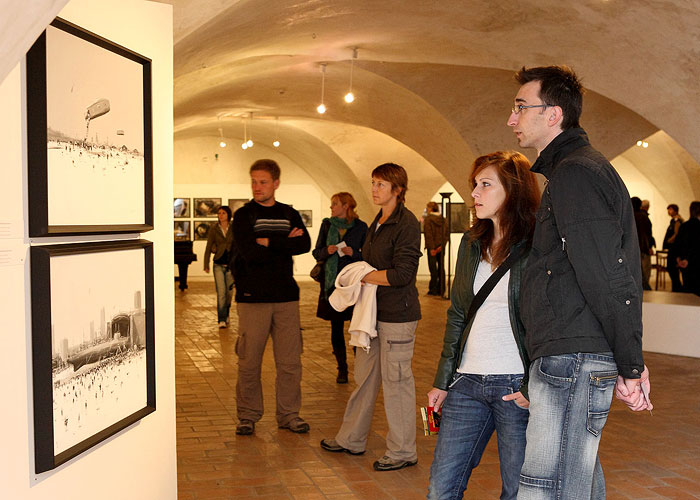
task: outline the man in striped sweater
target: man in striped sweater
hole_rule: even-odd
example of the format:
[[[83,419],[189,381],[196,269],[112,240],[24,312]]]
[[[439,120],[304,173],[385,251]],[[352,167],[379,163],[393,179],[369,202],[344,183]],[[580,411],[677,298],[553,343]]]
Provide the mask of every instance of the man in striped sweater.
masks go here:
[[[310,427],[299,415],[301,404],[301,360],[302,344],[299,311],[299,288],[293,277],[293,256],[309,252],[311,244],[310,239],[299,213],[290,206],[275,201],[275,192],[280,183],[280,168],[274,160],[262,159],[254,162],[250,169],[253,199],[234,213],[233,232],[237,247],[237,253],[233,266],[236,285],[236,297],[239,326],[236,350],[239,359],[238,380],[236,389],[238,418],[237,435],[250,435],[263,413],[263,400],[261,380],[261,364],[268,336],[272,336],[276,371],[276,415],[278,426],[296,433],[307,433]]]

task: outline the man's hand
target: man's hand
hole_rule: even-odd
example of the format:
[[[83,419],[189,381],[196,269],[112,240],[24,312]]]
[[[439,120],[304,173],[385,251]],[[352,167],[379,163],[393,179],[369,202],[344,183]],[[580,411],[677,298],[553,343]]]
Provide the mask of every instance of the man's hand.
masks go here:
[[[433,407],[436,413],[442,405],[447,395],[447,391],[442,390],[437,388],[433,388],[429,391],[428,396],[428,406]]]
[[[347,256],[352,256],[354,252],[353,251],[352,247],[348,246],[347,246],[343,248],[341,253],[342,253]]]
[[[617,377],[615,393],[616,397],[624,403],[633,411],[652,410],[653,406],[650,401],[648,403],[642,392],[641,384],[645,384],[650,391],[649,371],[645,364],[644,370],[640,379],[627,379],[620,376]]]
[[[329,255],[333,255],[337,250],[337,246],[335,245],[329,245],[327,249]]]
[[[208,272],[209,274],[210,270],[209,268],[205,268],[204,270],[207,274]]]
[[[304,231],[300,228],[293,228],[290,232],[288,236],[290,238],[302,236],[304,233]]]
[[[684,269],[687,268],[688,264],[688,260],[686,259],[681,259],[679,256],[677,259],[677,267]]]
[[[268,247],[269,245],[269,238],[256,238],[256,243],[262,246]]]
[[[530,403],[522,394],[519,390],[518,392],[503,396],[502,399],[504,401],[513,401],[519,406],[523,408],[529,408]]]

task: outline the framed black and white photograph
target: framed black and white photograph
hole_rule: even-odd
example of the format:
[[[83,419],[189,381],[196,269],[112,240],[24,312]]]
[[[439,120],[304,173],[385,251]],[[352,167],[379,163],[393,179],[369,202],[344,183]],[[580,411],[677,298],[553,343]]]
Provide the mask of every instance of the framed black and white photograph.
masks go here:
[[[221,206],[222,200],[221,198],[194,198],[193,203],[193,213],[194,217],[209,217],[216,218],[218,210]]]
[[[313,223],[313,214],[312,210],[300,210],[298,211],[304,223],[305,227],[312,227]]]
[[[174,208],[174,218],[189,218],[191,213],[190,208],[190,198],[174,198],[173,206]]]
[[[151,110],[151,60],[61,19],[57,17],[27,52],[27,96],[29,223],[29,236],[41,236],[139,232],[153,229],[152,121]]]
[[[456,203],[454,201],[451,205],[451,222],[450,233],[464,233],[470,226],[470,208],[464,203]]]
[[[196,241],[201,240],[207,240],[208,234],[211,229],[217,222],[213,221],[194,221],[193,224],[194,230],[193,228],[194,238],[192,238]]]
[[[35,467],[37,473],[48,471],[73,458],[134,423],[155,410],[155,372],[153,250],[152,243],[144,240],[35,246],[30,249]]]
[[[231,210],[233,216],[233,214],[240,208],[247,203],[248,203],[249,199],[228,199],[228,205]]]
[[[188,241],[191,239],[190,232],[190,221],[174,221],[174,241]]]

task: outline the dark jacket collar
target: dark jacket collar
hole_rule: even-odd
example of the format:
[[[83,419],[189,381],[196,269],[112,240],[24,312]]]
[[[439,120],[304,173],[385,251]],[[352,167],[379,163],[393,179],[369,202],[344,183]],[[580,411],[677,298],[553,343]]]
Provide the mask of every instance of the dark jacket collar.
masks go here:
[[[393,224],[397,223],[401,215],[404,210],[404,203],[397,203],[397,205],[392,213],[382,225]],[[374,225],[378,224],[379,218],[380,220],[382,212],[381,208],[379,212],[376,216],[373,222]]]
[[[542,174],[549,179],[553,174],[555,168],[562,158],[566,156],[571,152],[583,146],[590,145],[586,132],[581,128],[572,128],[564,131],[552,140],[540,154],[538,158],[532,167],[531,171]]]

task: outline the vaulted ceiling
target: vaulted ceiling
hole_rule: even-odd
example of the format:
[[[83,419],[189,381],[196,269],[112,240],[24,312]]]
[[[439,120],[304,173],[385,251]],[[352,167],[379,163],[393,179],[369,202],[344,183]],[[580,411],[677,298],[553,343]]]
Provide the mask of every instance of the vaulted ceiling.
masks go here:
[[[468,167],[476,156],[498,149],[517,149],[517,144],[506,122],[517,86],[511,75],[522,65],[568,64],[578,72],[587,88],[582,122],[593,142],[608,158],[623,157],[670,197],[683,191],[681,203],[700,198],[700,145],[695,118],[700,115],[700,10],[694,0],[576,0],[475,1],[367,0],[171,0],[174,10],[174,96],[175,140],[201,136],[218,136],[219,126],[231,139],[242,139],[241,119],[253,112],[256,141],[271,142],[279,132],[283,153],[305,169],[327,193],[365,184],[371,168],[384,161],[403,161],[409,172],[411,189],[420,205],[447,180],[466,196]],[[15,20],[2,42],[23,26],[35,28],[37,13]],[[356,46],[359,56],[354,65],[352,86],[357,100],[349,105],[342,100],[349,87],[352,53]],[[321,63],[326,65],[325,103],[328,109],[324,116],[315,112],[321,96]],[[643,151],[633,147],[638,139],[648,138],[651,146]],[[42,0],[45,5],[54,9],[66,0]]]

